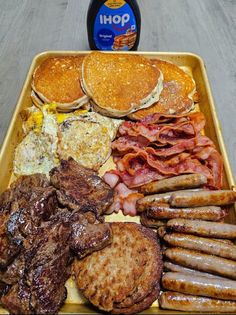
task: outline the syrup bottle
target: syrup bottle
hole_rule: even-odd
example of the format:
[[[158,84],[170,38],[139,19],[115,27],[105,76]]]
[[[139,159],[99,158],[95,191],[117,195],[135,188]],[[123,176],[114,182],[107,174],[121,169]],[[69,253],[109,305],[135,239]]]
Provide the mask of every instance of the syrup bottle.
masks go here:
[[[140,34],[141,18],[139,8],[136,0],[91,0],[90,3],[87,15],[87,30],[90,49],[95,50],[110,50],[117,51],[121,50],[125,51],[130,50],[137,50],[139,42]]]

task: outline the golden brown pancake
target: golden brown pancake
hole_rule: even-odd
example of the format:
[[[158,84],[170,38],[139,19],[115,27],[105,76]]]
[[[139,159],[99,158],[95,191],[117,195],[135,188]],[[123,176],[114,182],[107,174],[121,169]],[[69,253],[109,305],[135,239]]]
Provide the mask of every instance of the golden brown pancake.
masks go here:
[[[82,89],[80,84],[82,68],[83,56],[66,56],[60,57],[48,58],[42,62],[39,66],[35,71],[33,75],[32,88],[38,97],[45,103],[57,102],[58,108],[63,110],[68,109],[77,108],[83,105],[88,102],[88,97],[84,93]],[[35,98],[33,94],[33,102]]]
[[[155,67],[151,63],[148,59],[137,55],[128,54],[92,52],[84,58],[84,61],[82,67],[82,83],[84,91],[92,98],[95,110],[109,116],[120,117],[124,116],[138,109],[150,106],[158,100],[162,87],[162,73]]]
[[[163,88],[158,102],[148,108],[137,111],[129,115],[129,118],[139,120],[150,114],[156,113],[167,114],[181,114],[189,112],[194,106],[193,96],[195,92],[195,83],[191,77],[176,65],[172,63],[156,59],[157,60],[152,60],[153,65],[159,69],[163,74],[164,79],[163,84]]]

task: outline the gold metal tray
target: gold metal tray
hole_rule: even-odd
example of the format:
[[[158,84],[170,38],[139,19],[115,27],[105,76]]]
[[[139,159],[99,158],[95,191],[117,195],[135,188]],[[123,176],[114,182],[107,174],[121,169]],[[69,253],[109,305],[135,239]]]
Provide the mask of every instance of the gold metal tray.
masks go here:
[[[195,79],[197,90],[200,95],[200,100],[197,109],[204,113],[206,120],[205,134],[213,140],[219,152],[222,154],[224,162],[224,170],[223,189],[235,189],[235,185],[228,159],[221,131],[221,127],[217,115],[204,63],[201,57],[192,53],[180,52],[128,52],[131,54],[139,54],[148,58],[157,59],[161,59],[175,63],[189,73]],[[0,193],[4,191],[9,185],[12,179],[12,170],[14,154],[14,150],[16,146],[23,138],[22,127],[22,119],[19,112],[32,105],[30,96],[31,92],[31,81],[34,70],[43,60],[49,57],[68,55],[85,55],[89,53],[88,51],[46,51],[35,56],[30,67],[6,135],[0,153]],[[96,310],[83,299],[78,293],[73,281],[70,278],[67,282],[68,296],[65,305],[61,308],[60,313],[65,314],[98,314]],[[183,312],[164,310],[159,309],[156,301],[151,308],[143,312],[143,314],[184,314]],[[106,221],[134,221],[138,222],[138,218],[126,217],[121,214],[114,214],[107,217]],[[235,210],[232,206],[226,222],[236,223]],[[110,159],[102,169],[103,172],[111,167],[112,163]],[[0,314],[8,314],[8,312],[0,306]]]

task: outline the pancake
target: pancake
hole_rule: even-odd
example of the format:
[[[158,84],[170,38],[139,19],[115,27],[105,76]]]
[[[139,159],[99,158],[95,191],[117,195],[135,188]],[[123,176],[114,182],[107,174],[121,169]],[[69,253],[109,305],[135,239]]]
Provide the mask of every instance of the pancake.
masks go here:
[[[193,100],[196,89],[194,80],[186,73],[176,65],[172,63],[156,59],[157,60],[152,60],[153,65],[159,69],[163,74],[164,79],[163,84],[163,89],[160,95],[159,101],[150,107],[145,109],[142,109],[131,114],[128,118],[139,120],[143,118],[148,115],[155,113],[168,114],[173,114],[177,115],[186,113],[194,108],[194,100]]]
[[[82,86],[87,95],[92,98],[92,103],[96,111],[108,116],[115,117],[121,117],[126,115],[139,109],[148,107],[158,101],[162,88],[162,74],[157,68],[153,66],[149,60],[143,57],[136,55],[110,53],[92,52],[84,58],[82,69]]]
[[[32,87],[33,91],[32,95],[32,99],[36,106],[39,106],[43,103],[49,103],[53,102],[57,103],[58,109],[65,110],[78,108],[87,103],[89,98],[84,94],[80,84],[82,68],[83,56],[65,56],[63,57],[59,57],[49,58],[43,61],[36,69],[33,75]]]

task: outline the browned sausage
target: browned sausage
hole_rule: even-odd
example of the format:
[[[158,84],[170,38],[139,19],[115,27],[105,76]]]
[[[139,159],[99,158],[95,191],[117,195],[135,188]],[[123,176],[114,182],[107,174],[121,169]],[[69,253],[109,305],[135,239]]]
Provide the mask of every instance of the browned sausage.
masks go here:
[[[156,181],[146,184],[140,187],[140,191],[144,194],[150,194],[164,192],[180,190],[188,188],[192,188],[199,187],[207,183],[207,178],[205,175],[201,174],[188,174],[186,175],[182,175]]]
[[[200,206],[221,205],[226,205],[233,204],[236,200],[236,192],[235,192],[231,190],[224,190],[212,191],[202,190],[204,191],[193,192],[195,193],[183,191],[173,193],[169,201],[171,205],[171,206],[178,207],[195,207]]]
[[[227,214],[227,212],[219,207],[213,206],[200,207],[190,208],[171,208],[167,205],[160,205],[162,204],[155,206],[151,206],[147,211],[147,216],[151,218],[162,219],[182,218],[191,219],[197,219],[213,221],[218,221],[224,218]]]
[[[157,194],[146,196],[138,200],[136,206],[138,212],[141,212],[146,210],[147,209],[151,206],[159,205],[160,204],[168,204],[169,200],[171,196],[174,192],[166,192],[168,193]],[[190,190],[184,190],[187,192],[200,191],[203,189],[192,189]],[[180,191],[176,191],[175,193],[182,192]]]
[[[196,270],[184,267],[180,265],[174,264],[171,262],[167,261],[163,264],[165,272],[166,271],[178,272],[183,273],[192,274],[195,276],[202,276],[211,278],[226,279],[226,278],[215,275],[209,273],[203,272]]]
[[[228,313],[232,313],[236,312],[236,302],[232,301],[228,301],[215,299],[204,297],[189,295],[184,294],[176,292],[166,291],[168,292],[162,292],[159,298],[159,304],[161,308],[166,309],[183,311],[194,312],[201,312],[199,313],[208,312],[218,313],[221,312]]]
[[[166,233],[166,226],[162,226],[158,228],[157,231],[157,235],[161,238],[163,238]]]
[[[217,238],[221,238],[232,239],[236,238],[236,225],[224,223],[213,222],[198,220],[176,219],[172,219],[167,222],[167,230],[170,231],[174,231],[182,233],[187,233],[202,236]]]
[[[161,204],[168,204],[168,202],[171,196],[171,193],[164,193],[162,194],[158,194],[146,196],[142,198],[139,199],[136,204],[136,208],[138,212],[142,212],[147,210],[150,206],[153,206]]]
[[[144,212],[140,214],[140,223],[145,226],[147,227],[156,229],[162,226],[165,226],[167,222],[168,221],[163,220],[159,220],[150,218],[147,218],[146,213],[147,212]]]
[[[202,277],[198,276],[194,276],[190,274],[186,274],[175,272],[168,272],[163,275],[162,280],[162,284],[165,289],[193,295],[207,296],[219,299],[226,300],[236,300],[236,281],[213,278]]]
[[[164,253],[167,258],[171,261],[180,265],[195,269],[202,271],[220,275],[229,278],[236,279],[236,262],[234,261],[219,257],[202,253],[197,251],[174,247],[175,248],[168,248]]]
[[[226,243],[223,243],[214,239],[205,238],[192,235],[176,233],[170,233],[172,234],[167,234],[164,236],[164,240],[169,244],[173,246],[186,248],[189,249],[205,252],[206,253],[231,259],[236,260],[236,246],[234,245],[230,245]]]

